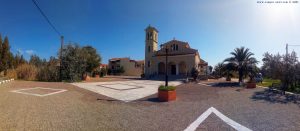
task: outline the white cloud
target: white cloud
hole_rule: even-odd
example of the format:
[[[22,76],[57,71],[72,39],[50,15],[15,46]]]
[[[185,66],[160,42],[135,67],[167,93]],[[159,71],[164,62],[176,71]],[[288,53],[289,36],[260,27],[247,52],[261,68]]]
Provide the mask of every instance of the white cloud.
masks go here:
[[[17,52],[21,54],[23,54],[23,50],[21,49],[17,49]]]
[[[33,50],[26,50],[25,52],[29,55],[35,54],[33,53],[36,51]]]

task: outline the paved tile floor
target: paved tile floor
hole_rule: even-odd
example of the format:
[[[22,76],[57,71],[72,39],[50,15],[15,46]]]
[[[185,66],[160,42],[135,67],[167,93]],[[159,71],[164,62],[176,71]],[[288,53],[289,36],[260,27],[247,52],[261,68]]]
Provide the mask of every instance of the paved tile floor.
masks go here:
[[[103,82],[99,82],[79,83],[74,83],[72,84],[81,88],[89,90],[115,99],[123,101],[128,102],[146,97],[153,94],[157,93],[157,88],[158,90],[159,85],[164,85],[164,81],[141,80],[131,80],[129,81],[121,81]],[[176,86],[181,84],[181,82],[177,81],[168,82],[170,86],[171,85]]]

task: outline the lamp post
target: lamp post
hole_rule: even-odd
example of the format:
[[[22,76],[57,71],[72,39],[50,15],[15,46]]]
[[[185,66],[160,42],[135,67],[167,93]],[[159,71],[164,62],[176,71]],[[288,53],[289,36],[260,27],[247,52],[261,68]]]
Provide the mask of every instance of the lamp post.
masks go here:
[[[168,84],[168,48],[166,47],[165,46],[165,51],[166,55],[165,53],[166,59],[166,63],[165,66],[166,64],[165,69],[165,85],[167,88]],[[161,50],[162,49],[164,48],[163,45],[159,45],[161,46]]]
[[[60,80],[61,82],[63,78],[62,77],[62,66],[63,62],[62,57],[63,50],[64,38],[65,37],[61,36],[61,43],[60,54],[59,58],[60,56],[60,63],[59,72],[60,78],[59,76]]]

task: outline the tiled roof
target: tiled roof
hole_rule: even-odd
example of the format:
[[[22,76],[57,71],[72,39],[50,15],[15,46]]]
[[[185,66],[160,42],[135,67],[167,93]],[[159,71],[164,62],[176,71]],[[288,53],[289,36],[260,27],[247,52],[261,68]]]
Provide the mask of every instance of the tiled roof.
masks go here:
[[[127,57],[123,57],[125,58],[112,58],[108,60],[110,61],[114,61],[119,60],[130,59]]]
[[[190,48],[189,44],[188,43],[188,42],[179,41],[174,39],[174,40],[169,41],[161,45],[165,47],[163,48],[167,47],[169,50],[168,54],[171,55],[180,55],[191,54],[195,54],[199,51],[198,50]],[[184,49],[177,51],[171,51],[170,49],[172,44],[181,45],[182,47],[186,47]],[[157,56],[161,56],[165,55],[165,50],[159,49],[161,50],[159,50],[154,54]]]

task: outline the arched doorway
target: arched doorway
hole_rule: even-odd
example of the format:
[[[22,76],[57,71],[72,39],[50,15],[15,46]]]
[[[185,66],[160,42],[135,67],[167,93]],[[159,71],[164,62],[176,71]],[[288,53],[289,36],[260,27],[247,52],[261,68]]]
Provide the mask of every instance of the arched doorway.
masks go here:
[[[187,74],[187,70],[186,63],[183,61],[179,63],[179,74],[182,75],[186,75]]]
[[[161,75],[165,74],[165,64],[162,62],[161,61],[158,65],[158,74]]]
[[[176,63],[172,62],[169,62],[168,67],[168,74],[175,75],[176,75]]]

